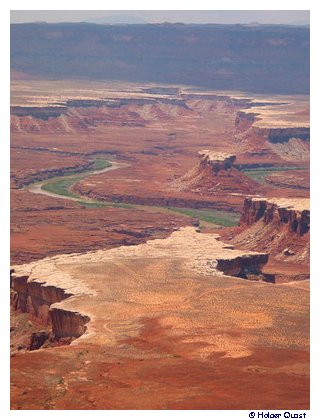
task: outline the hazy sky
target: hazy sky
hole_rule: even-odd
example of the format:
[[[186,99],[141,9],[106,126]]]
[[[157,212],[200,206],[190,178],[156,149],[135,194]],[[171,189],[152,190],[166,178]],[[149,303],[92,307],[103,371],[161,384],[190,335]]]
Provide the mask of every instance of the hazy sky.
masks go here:
[[[143,11],[135,10],[107,11],[109,10],[98,11],[88,10],[70,11],[64,10],[60,11],[38,10],[40,11],[25,10],[11,11],[11,23],[19,23],[40,21],[53,22],[81,22],[81,21],[101,23],[151,23],[172,22],[195,23],[250,23],[255,22],[271,24],[309,24],[309,11],[302,11],[296,10],[288,11],[270,10],[262,11],[246,10],[234,11],[230,10],[224,11],[219,10],[199,11],[190,10],[166,11],[162,10],[158,11],[150,10]]]

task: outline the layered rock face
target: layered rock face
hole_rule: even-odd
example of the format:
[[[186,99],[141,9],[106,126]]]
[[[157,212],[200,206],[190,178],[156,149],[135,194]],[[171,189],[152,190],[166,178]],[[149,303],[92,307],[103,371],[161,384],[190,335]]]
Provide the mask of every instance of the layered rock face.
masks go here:
[[[293,127],[275,128],[271,128],[255,127],[254,129],[256,133],[263,136],[271,143],[277,144],[278,143],[283,143],[287,142],[292,138],[298,138],[305,141],[310,141],[310,127]]]
[[[256,255],[250,255],[252,254],[238,256],[232,259],[228,258],[217,258],[217,270],[221,271],[227,275],[245,278],[247,278],[251,275],[259,275],[263,267],[268,261],[268,254],[262,254]]]
[[[240,194],[255,194],[260,192],[261,186],[257,183],[239,171],[234,165],[237,156],[234,154],[209,150],[203,150],[198,152],[200,162],[182,177],[175,180],[172,184],[173,188],[177,190],[184,191],[188,190],[194,192],[207,193],[220,192],[218,191]]]
[[[226,170],[231,169],[236,159],[236,155],[227,153],[210,151],[211,150],[203,150],[198,153],[200,160],[200,166],[206,169],[208,166],[211,167],[213,172],[217,173],[222,170]]]
[[[58,307],[52,306],[50,309],[50,315],[52,326],[52,331],[53,339],[58,340],[62,338],[77,338],[84,334],[87,328],[86,325],[90,320],[90,317],[74,311],[70,311],[62,309]]]
[[[65,292],[62,288],[54,286],[47,285],[42,282],[36,281],[28,282],[29,276],[27,275],[20,275],[13,272],[11,275],[11,286],[15,293],[12,299],[13,303],[14,309],[19,310],[22,312],[27,312],[36,317],[41,319],[44,323],[49,324],[50,320],[49,310],[51,304],[58,302],[72,295]]]
[[[278,225],[287,229],[289,233],[293,233],[300,237],[309,232],[310,226],[310,208],[309,199],[277,199],[255,198],[246,198],[244,202],[244,206],[240,223],[251,225],[261,219],[266,224],[276,223]]]
[[[234,245],[243,249],[254,249],[262,252],[266,252],[272,257],[270,261],[278,261],[280,265],[276,275],[286,281],[299,280],[304,279],[309,277],[310,244],[310,204],[309,199],[299,198],[267,198],[253,197],[245,199],[239,228],[230,238],[226,236]],[[286,270],[287,274],[281,275]]]
[[[77,288],[71,286],[69,279],[64,283],[63,278],[59,277],[59,273],[55,272],[55,277],[50,281],[50,274],[45,271],[41,272],[46,280],[40,280],[36,277],[32,277],[33,265],[24,266],[22,272],[19,267],[12,269],[10,275],[10,284],[13,291],[12,295],[12,300],[13,308],[21,312],[27,312],[32,317],[40,319],[43,324],[51,325],[52,329],[49,340],[54,341],[63,338],[68,338],[72,339],[77,338],[83,334],[86,330],[85,324],[90,320],[90,318],[77,312],[67,311],[59,308],[59,306],[53,305],[71,297],[77,292]],[[38,349],[49,337],[48,333],[33,334],[31,338],[30,350]],[[44,266],[41,260],[38,267]]]
[[[278,102],[267,100],[263,103],[262,102],[252,103],[243,110],[238,111],[235,121],[235,126],[234,139],[242,153],[249,160],[258,158],[266,163],[273,163],[285,161],[298,162],[306,162],[309,160],[310,148],[310,126],[309,117],[310,111],[309,98],[301,96],[296,98],[296,101],[292,101],[289,97],[282,96]]]

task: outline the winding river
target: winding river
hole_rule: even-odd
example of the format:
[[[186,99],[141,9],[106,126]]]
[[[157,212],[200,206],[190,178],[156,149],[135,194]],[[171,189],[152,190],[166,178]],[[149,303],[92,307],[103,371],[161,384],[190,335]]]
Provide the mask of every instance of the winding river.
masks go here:
[[[107,161],[112,165],[102,169],[84,170],[86,171],[63,175],[41,181],[26,187],[32,193],[45,195],[51,197],[77,202],[89,207],[119,207],[135,209],[153,212],[172,214],[188,217],[198,218],[203,226],[213,227],[238,225],[239,217],[232,213],[209,209],[178,208],[172,207],[164,207],[138,204],[118,203],[99,200],[93,200],[83,196],[70,192],[71,186],[82,179],[98,174],[130,166],[128,164],[111,161]],[[59,181],[69,181],[62,185],[57,185],[51,189],[62,190],[64,193],[48,191],[44,187]]]
[[[63,200],[79,201],[83,202],[92,203],[93,201],[88,199],[87,197],[83,197],[79,195],[78,197],[74,197],[66,195],[51,192],[44,189],[42,187],[47,184],[51,183],[55,180],[60,179],[70,179],[75,177],[79,177],[83,178],[102,173],[107,172],[121,168],[128,167],[129,165],[124,163],[114,162],[110,161],[111,166],[98,170],[87,170],[84,172],[75,173],[71,175],[63,175],[42,181],[33,185],[28,187],[28,190],[32,193],[36,194],[40,194],[56,198],[65,199]]]

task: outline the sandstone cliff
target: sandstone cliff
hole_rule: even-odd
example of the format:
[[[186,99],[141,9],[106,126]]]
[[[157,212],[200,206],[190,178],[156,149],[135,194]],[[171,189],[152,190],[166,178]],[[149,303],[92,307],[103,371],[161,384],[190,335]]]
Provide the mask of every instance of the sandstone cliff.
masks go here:
[[[29,264],[24,266],[16,266],[10,273],[10,285],[12,289],[12,305],[15,310],[28,313],[31,318],[37,318],[45,325],[50,325],[52,329],[50,336],[51,341],[59,340],[63,338],[68,338],[71,340],[80,336],[86,331],[86,325],[91,318],[76,311],[65,310],[56,304],[75,295],[89,293],[85,289],[81,289],[81,285],[76,285],[68,278],[61,278],[59,271],[53,272],[52,277],[46,269],[43,269],[45,259],[38,262]],[[40,348],[39,343],[43,337],[43,343],[49,338],[48,334],[39,335],[40,337],[34,335],[31,338],[30,350]],[[42,276],[44,280],[37,278]],[[35,276],[33,272],[37,273]]]
[[[254,249],[266,252],[280,260],[304,263],[308,264],[309,260],[310,224],[310,204],[309,199],[301,199],[259,198],[253,197],[245,199],[240,224],[240,232],[231,240],[233,244],[244,249]]]
[[[310,141],[310,127],[293,127],[275,128],[271,128],[267,127],[267,128],[262,127],[254,126],[254,129],[256,133],[264,137],[271,143],[277,144],[278,143],[283,143],[287,142],[292,138],[298,138],[305,141]]]
[[[244,202],[244,206],[240,223],[244,223],[248,225],[252,225],[259,220],[262,219],[265,224],[275,223],[280,227],[285,228],[289,233],[293,233],[300,237],[309,232],[310,226],[310,205],[308,199],[276,199],[256,198],[246,198]]]
[[[209,150],[203,150],[198,152],[199,158],[199,163],[183,176],[173,181],[172,186],[175,190],[184,191],[190,191],[200,193],[212,193],[221,191],[226,193],[247,194],[256,194],[261,191],[261,186],[253,180],[246,176],[235,167],[236,155],[231,153],[217,152]]]

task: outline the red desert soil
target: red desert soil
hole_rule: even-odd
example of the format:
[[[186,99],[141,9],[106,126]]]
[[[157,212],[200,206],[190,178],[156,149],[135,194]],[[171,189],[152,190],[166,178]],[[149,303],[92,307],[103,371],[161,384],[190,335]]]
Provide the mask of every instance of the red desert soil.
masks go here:
[[[13,287],[17,292],[18,305],[24,305],[23,279],[29,277],[29,303],[33,309],[45,316],[45,307],[54,297],[53,291],[64,287],[64,293],[72,296],[51,306],[53,329],[56,338],[84,334],[68,347],[38,350],[14,355],[11,363],[12,385],[12,408],[90,409],[211,409],[241,408],[308,409],[308,344],[309,300],[308,281],[303,288],[290,284],[281,285],[250,281],[224,275],[215,268],[215,259],[224,258],[232,268],[235,261],[240,264],[245,255],[251,255],[252,262],[261,256],[254,253],[244,254],[226,247],[211,235],[195,233],[192,228],[187,228],[165,239],[151,241],[146,244],[71,256],[61,256],[14,268]],[[37,288],[42,288],[42,301],[37,300]],[[88,329],[82,329],[85,322]]]
[[[90,167],[90,161],[81,156],[68,156],[52,153],[42,150],[30,150],[18,147],[11,147],[11,182],[20,187],[31,182],[48,178],[57,175],[63,171],[63,173],[67,173],[68,171],[83,170]]]
[[[307,186],[309,153],[308,97],[280,97],[252,96],[234,92],[194,92],[183,86],[175,94],[146,93],[142,86],[95,83],[72,82],[22,81],[14,80],[12,85],[11,158],[11,246],[12,264],[35,263],[39,282],[45,281],[44,287],[23,282],[17,285],[14,306],[38,319],[30,331],[23,326],[25,313],[13,312],[13,355],[11,361],[12,386],[11,403],[13,409],[247,409],[307,409],[309,405],[309,251],[309,234],[304,227],[302,236],[290,230],[293,225],[280,218],[269,224],[265,218],[233,228],[218,229],[223,240],[234,245],[239,251],[226,248],[223,253],[235,252],[238,256],[230,265],[228,257],[218,264],[217,242],[211,234],[192,233],[170,254],[170,233],[196,222],[191,218],[150,208],[86,208],[77,202],[30,192],[28,184],[72,171],[91,169],[96,156],[103,154],[111,161],[126,163],[126,167],[87,177],[73,185],[72,190],[87,199],[104,199],[127,203],[194,208],[207,208],[241,212],[246,196],[301,199],[309,197]],[[237,278],[243,267],[257,257],[242,257],[251,251],[266,252],[271,255],[262,272],[276,275],[276,284]],[[17,347],[28,342],[28,333],[53,328],[53,346],[73,338],[71,345],[17,352]],[[202,166],[197,153],[203,150],[237,156],[232,168],[221,168],[215,173]],[[259,183],[242,170],[246,168],[264,168],[271,165],[289,169],[282,172],[267,172],[265,182]],[[162,237],[157,252],[145,241]],[[216,272],[217,264],[224,267],[226,275]],[[15,266],[16,272],[26,268]]]
[[[267,183],[280,188],[292,188],[300,190],[304,190],[309,191],[310,189],[310,172],[308,171],[298,170],[300,171],[288,171],[284,174],[273,174],[266,177],[266,181]]]
[[[64,253],[83,252],[98,249],[115,247],[121,245],[131,245],[140,243],[150,238],[159,237],[164,237],[179,227],[192,223],[192,218],[175,215],[150,212],[132,209],[112,208],[86,208],[82,205],[71,201],[33,194],[28,191],[14,189],[11,193],[11,263],[23,263],[39,259],[46,256]]]

